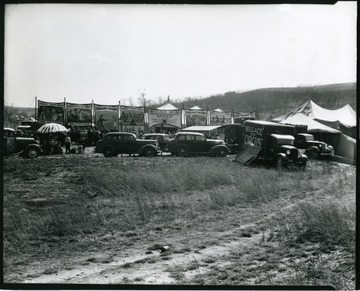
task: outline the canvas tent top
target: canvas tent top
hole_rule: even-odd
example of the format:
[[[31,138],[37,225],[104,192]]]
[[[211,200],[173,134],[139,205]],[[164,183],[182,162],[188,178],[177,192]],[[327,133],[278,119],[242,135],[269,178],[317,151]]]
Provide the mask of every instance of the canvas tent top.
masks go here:
[[[200,110],[202,109],[198,106],[194,106],[189,109],[191,110]]]
[[[223,126],[221,126],[221,125],[219,126],[192,126],[182,129],[182,131],[209,131],[217,129]]]
[[[273,121],[280,122],[293,116],[299,113],[301,113],[311,119],[315,119],[320,121],[329,122],[339,122],[344,125],[350,127],[356,126],[356,112],[348,104],[340,108],[335,110],[331,110],[325,109],[321,107],[312,101],[310,100],[305,103],[297,108],[283,115],[273,119]]]
[[[157,108],[159,110],[175,110],[179,109],[177,108],[173,105],[171,103],[167,103],[162,106]]]
[[[279,123],[283,124],[300,125],[307,125],[307,131],[310,132],[323,132],[338,133],[339,131],[332,128],[316,121],[306,116],[302,113],[298,113],[286,119],[279,122]]]
[[[219,108],[218,108],[213,111],[218,112],[222,112],[224,111]]]

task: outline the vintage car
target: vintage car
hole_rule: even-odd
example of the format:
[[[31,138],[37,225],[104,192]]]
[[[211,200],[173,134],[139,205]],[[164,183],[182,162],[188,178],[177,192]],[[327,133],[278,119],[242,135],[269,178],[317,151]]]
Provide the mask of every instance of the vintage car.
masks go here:
[[[226,157],[230,152],[230,151],[223,140],[215,139],[207,139],[204,134],[200,133],[192,132],[180,132],[175,134],[174,138],[169,141],[168,151],[173,155],[182,156],[186,156],[194,154],[210,155],[211,156]]]
[[[297,148],[302,149],[307,156],[311,159],[324,159],[329,156],[334,156],[334,148],[326,143],[321,141],[318,141],[314,140],[314,136],[312,134],[306,133],[299,133],[295,135],[295,140],[294,144]]]
[[[34,138],[16,136],[16,131],[11,128],[4,128],[4,136],[3,140],[4,154],[6,155],[17,154],[22,157],[27,158],[35,158],[44,152],[43,151],[39,144],[38,145]]]
[[[102,153],[106,157],[110,157],[115,156],[119,154],[136,154],[141,156],[152,157],[162,152],[161,151],[159,144],[157,140],[153,140],[137,139],[135,134],[124,132],[110,132],[105,135],[102,139],[97,142],[95,149],[95,153]]]
[[[168,144],[170,140],[170,136],[168,134],[156,133],[150,133],[142,135],[142,138],[148,140],[157,140],[159,144],[161,150],[163,151],[167,151],[168,147]]]

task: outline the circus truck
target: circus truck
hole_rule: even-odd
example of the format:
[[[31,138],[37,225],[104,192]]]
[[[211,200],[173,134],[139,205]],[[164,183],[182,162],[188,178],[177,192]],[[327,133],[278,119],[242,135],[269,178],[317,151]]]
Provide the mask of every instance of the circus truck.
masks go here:
[[[254,120],[248,120],[244,122],[244,138],[243,136],[244,149],[240,154],[236,156],[235,161],[247,165],[254,163],[269,163],[276,166],[279,169],[287,168],[293,166],[300,168],[305,169],[307,164],[308,159],[306,155],[302,153],[299,149],[294,146],[295,136],[295,127],[290,125],[285,125],[266,121]]]

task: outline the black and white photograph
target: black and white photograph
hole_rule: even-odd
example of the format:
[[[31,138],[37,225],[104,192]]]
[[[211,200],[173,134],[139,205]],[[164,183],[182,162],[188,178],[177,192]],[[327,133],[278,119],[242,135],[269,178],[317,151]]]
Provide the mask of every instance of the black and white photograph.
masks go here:
[[[6,3],[4,7],[3,189],[3,209],[2,288],[9,289],[45,288],[138,289],[307,289],[360,290],[356,275],[356,144],[360,134],[357,125],[357,1],[305,3],[274,4],[179,4],[72,3]]]

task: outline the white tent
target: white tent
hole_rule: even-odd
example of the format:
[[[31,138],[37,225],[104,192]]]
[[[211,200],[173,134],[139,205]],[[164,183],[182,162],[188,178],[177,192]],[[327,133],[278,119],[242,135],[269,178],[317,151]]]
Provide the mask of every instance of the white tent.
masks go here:
[[[348,105],[343,106],[339,109],[333,110],[324,109],[312,101],[310,100],[305,103],[297,108],[283,115],[273,119],[273,121],[280,122],[293,116],[299,113],[301,113],[306,116],[312,119],[330,124],[333,123],[339,123],[348,127],[352,127],[356,126],[356,112]]]
[[[279,122],[280,123],[284,124],[297,125],[306,125],[307,127],[307,131],[310,132],[322,132],[339,133],[339,131],[323,124],[316,121],[306,116],[302,113],[298,113],[290,117]]]
[[[198,106],[194,106],[189,109],[191,110],[200,110],[202,109]]]
[[[169,103],[167,103],[162,106],[156,109],[161,110],[175,110],[179,109],[177,108],[173,105]]]

